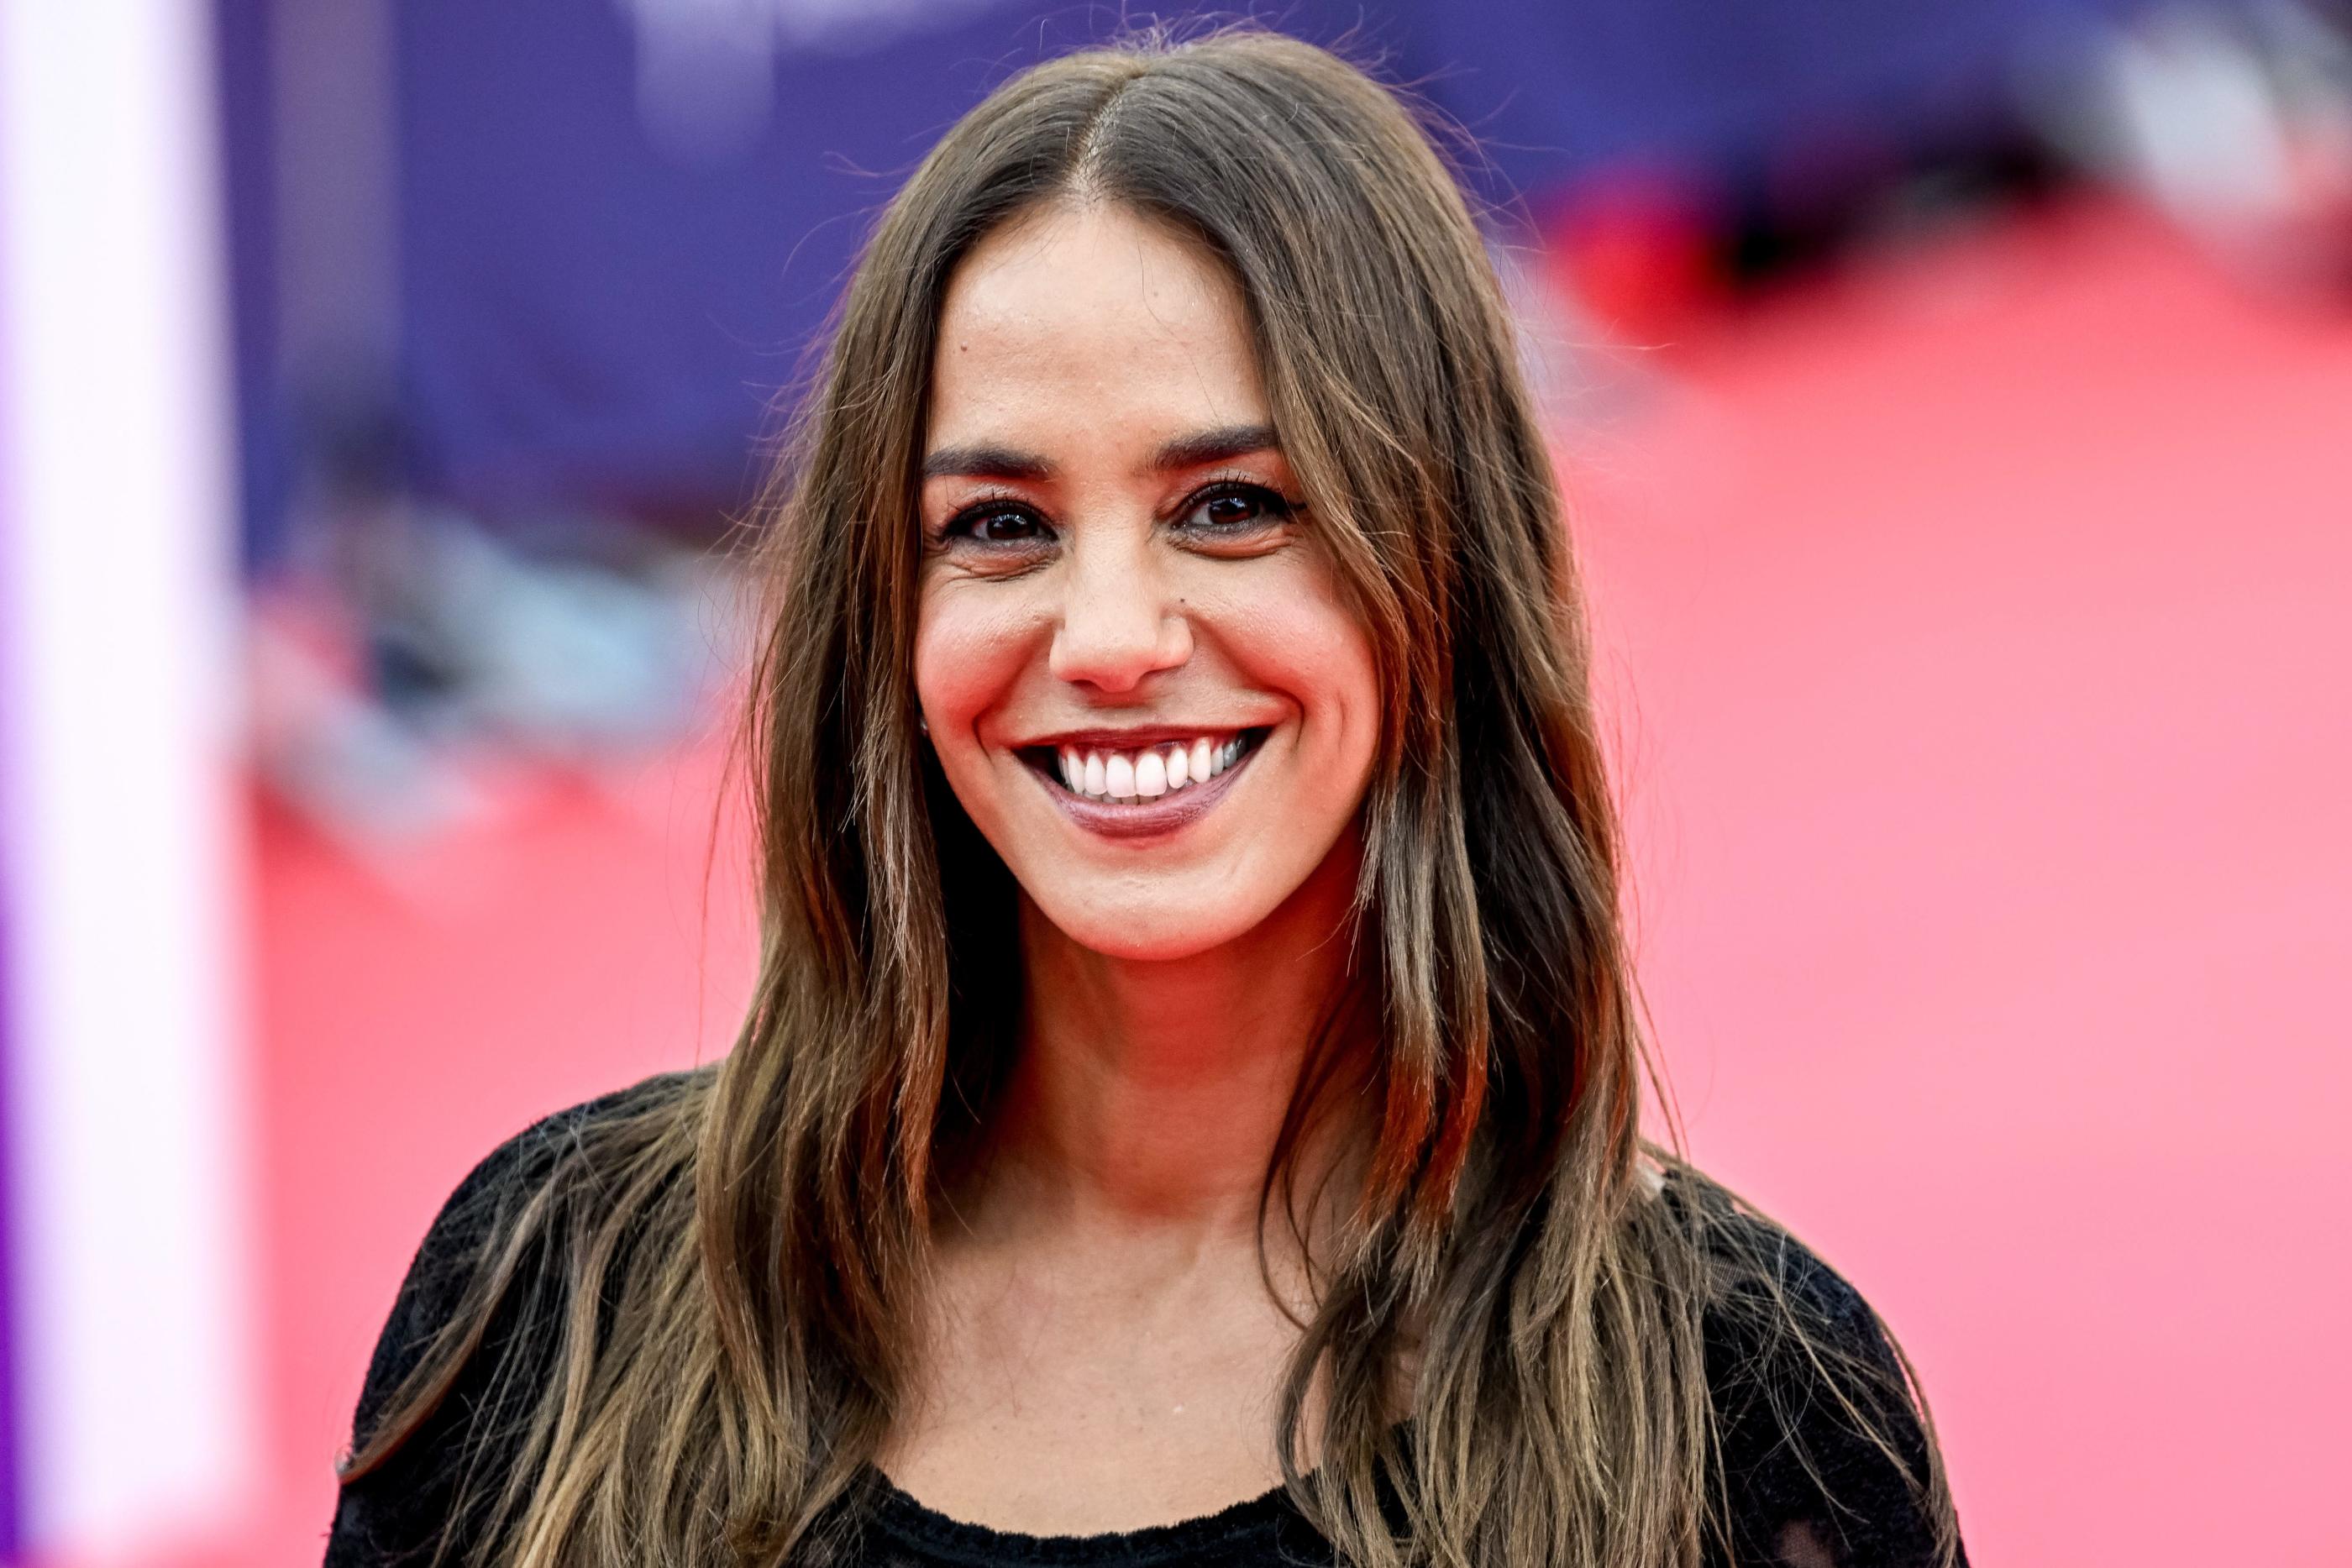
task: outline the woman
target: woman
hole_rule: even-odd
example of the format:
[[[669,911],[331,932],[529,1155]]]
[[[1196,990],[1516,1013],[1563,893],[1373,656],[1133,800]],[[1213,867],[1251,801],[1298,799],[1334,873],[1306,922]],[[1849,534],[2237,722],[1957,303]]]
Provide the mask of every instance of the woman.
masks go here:
[[[1298,42],[1245,33],[1071,56],[1012,81],[950,131],[886,213],[860,267],[767,539],[778,602],[753,684],[765,938],[756,998],[729,1059],[564,1113],[499,1149],[463,1184],[425,1243],[370,1370],[327,1560],[338,1568],[405,1560],[516,1564],[1019,1563],[1929,1564],[1958,1552],[1938,1463],[1904,1367],[1863,1302],[1829,1270],[1639,1134],[1640,1040],[1617,907],[1616,849],[1559,505],[1496,286],[1464,200],[1405,111],[1354,69]]]

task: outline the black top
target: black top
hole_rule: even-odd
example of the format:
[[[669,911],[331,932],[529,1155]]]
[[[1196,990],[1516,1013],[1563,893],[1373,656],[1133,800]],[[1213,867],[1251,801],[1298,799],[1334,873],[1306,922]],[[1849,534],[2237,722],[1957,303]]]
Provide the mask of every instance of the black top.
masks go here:
[[[1717,1409],[1738,1568],[1927,1568],[1934,1541],[1907,1478],[1834,1412],[1837,1402],[1719,1314],[1707,1322],[1706,1363]],[[1084,1537],[1041,1537],[1001,1531],[951,1519],[926,1507],[870,1469],[857,1509],[860,1568],[1221,1568],[1273,1563],[1332,1563],[1331,1551],[1281,1490],[1195,1520],[1126,1532]],[[325,1553],[325,1568],[382,1568],[430,1562],[450,1518],[460,1454],[491,1433],[487,1463],[497,1463],[496,1430],[513,1414],[513,1391],[554,1370],[530,1364],[561,1294],[541,1289],[495,1316],[482,1349],[427,1424],[375,1472],[342,1489]],[[452,1312],[478,1258],[497,1201],[541,1181],[585,1121],[637,1092],[626,1092],[557,1113],[493,1151],[457,1188],[420,1247],[373,1354],[354,1416],[354,1442],[367,1435],[436,1328]],[[1836,1346],[1891,1372],[1895,1364],[1872,1313],[1848,1283],[1809,1252],[1774,1233],[1788,1290],[1834,1325]],[[1915,1474],[1923,1472],[1926,1439],[1906,1414],[1895,1412],[1897,1443]],[[442,1563],[472,1564],[475,1543],[458,1538]]]

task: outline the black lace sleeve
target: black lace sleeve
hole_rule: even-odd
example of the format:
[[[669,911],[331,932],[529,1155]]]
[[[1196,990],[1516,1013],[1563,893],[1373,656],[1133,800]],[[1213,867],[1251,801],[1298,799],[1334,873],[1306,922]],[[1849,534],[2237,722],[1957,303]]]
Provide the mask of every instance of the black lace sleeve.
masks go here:
[[[1845,1280],[1783,1232],[1759,1220],[1742,1218],[1737,1251],[1752,1271],[1709,1316],[1706,1360],[1715,1398],[1731,1533],[1729,1562],[1738,1568],[1931,1568],[1939,1563],[1937,1515],[1946,1505],[1930,1490],[1929,1437],[1907,1393],[1902,1368],[1874,1312]],[[1774,1291],[1808,1330],[1801,1338],[1790,1331]],[[1967,1563],[1954,1535],[1955,1564]]]
[[[561,1312],[564,1283],[543,1239],[522,1253],[510,1286],[491,1312],[479,1345],[424,1422],[379,1465],[342,1482],[329,1536],[324,1568],[391,1568],[394,1565],[470,1564],[478,1553],[479,1507],[497,1494],[516,1460],[523,1397],[555,1374],[551,1313]],[[352,1440],[355,1452],[374,1436],[394,1398],[514,1228],[517,1215],[575,1144],[582,1124],[623,1097],[616,1094],[557,1113],[499,1146],[467,1176],[446,1203],[415,1256],[373,1354],[355,1410]]]

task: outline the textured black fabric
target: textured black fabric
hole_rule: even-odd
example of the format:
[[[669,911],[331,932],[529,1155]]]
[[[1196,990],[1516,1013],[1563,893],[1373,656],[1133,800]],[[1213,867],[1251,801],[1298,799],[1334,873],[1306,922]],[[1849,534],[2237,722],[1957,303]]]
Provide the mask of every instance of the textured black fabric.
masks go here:
[[[1711,1313],[1706,1325],[1706,1364],[1718,1419],[1732,1528],[1731,1568],[1923,1568],[1932,1558],[1932,1534],[1903,1471],[1857,1431],[1822,1376],[1795,1348],[1764,1337],[1746,1312]],[[479,1521],[452,1517],[466,1462],[497,1468],[522,1396],[554,1375],[551,1335],[540,1331],[562,1306],[565,1270],[542,1249],[523,1259],[518,1291],[495,1312],[483,1344],[434,1417],[382,1468],[341,1489],[324,1568],[381,1568],[428,1563],[473,1563]],[[1279,1490],[1182,1523],[1098,1537],[1034,1537],[999,1531],[941,1516],[870,1472],[865,1491],[852,1500],[856,1568],[1231,1568],[1244,1564],[1335,1564],[1334,1552]],[[354,1443],[369,1434],[435,1328],[448,1318],[506,1218],[547,1176],[589,1120],[667,1082],[660,1079],[551,1116],[499,1148],[460,1184],[419,1249],[373,1355],[354,1416]],[[1782,1288],[1811,1315],[1832,1327],[1832,1346],[1885,1370],[1895,1363],[1868,1308],[1844,1279],[1784,1235],[1751,1219],[1746,1239],[1769,1250]],[[1925,1438],[1906,1408],[1874,1409],[1916,1475],[1925,1465]],[[1710,1549],[1710,1568],[1725,1568],[1725,1554]]]

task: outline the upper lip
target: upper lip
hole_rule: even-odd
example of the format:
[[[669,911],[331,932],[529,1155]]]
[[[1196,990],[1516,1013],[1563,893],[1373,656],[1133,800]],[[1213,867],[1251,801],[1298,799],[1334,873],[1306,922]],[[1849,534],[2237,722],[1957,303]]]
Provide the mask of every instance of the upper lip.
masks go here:
[[[1163,724],[1118,728],[1097,727],[1064,730],[1038,736],[1017,744],[1014,749],[1036,747],[1112,750],[1131,750],[1171,742],[1191,742],[1201,737],[1234,736],[1256,727],[1228,723],[1224,724],[1174,725]]]

